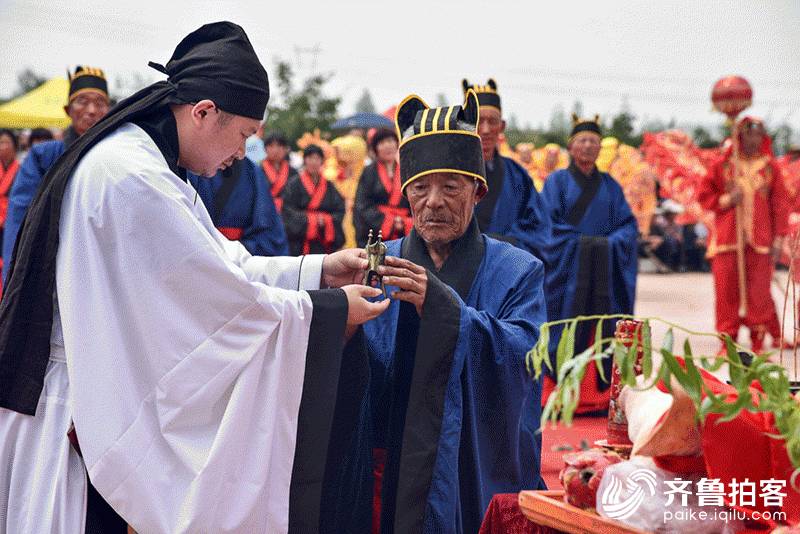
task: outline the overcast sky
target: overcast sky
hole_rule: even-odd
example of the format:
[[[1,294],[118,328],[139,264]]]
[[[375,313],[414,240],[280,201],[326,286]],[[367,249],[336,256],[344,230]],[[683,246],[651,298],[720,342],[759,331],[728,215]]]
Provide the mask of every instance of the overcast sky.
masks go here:
[[[66,67],[84,63],[105,69],[114,88],[117,76],[129,80],[138,73],[153,82],[163,76],[146,66],[148,60],[166,63],[180,38],[204,23],[226,19],[243,25],[269,73],[277,57],[290,61],[303,76],[316,71],[332,73],[327,92],[343,96],[342,115],[351,113],[364,88],[368,88],[378,109],[386,109],[413,91],[433,105],[439,92],[454,104],[462,99],[460,84],[463,77],[482,84],[490,76],[497,80],[506,116],[515,115],[520,124],[545,125],[557,104],[570,111],[575,100],[582,101],[585,113],[611,114],[619,110],[624,100],[640,120],[675,119],[680,123],[720,124],[723,117],[711,111],[710,92],[714,81],[723,75],[740,74],[749,79],[755,91],[752,112],[773,124],[787,120],[797,132],[800,128],[800,0],[686,1],[611,1],[596,2],[540,1],[403,0],[398,2],[342,0],[310,1],[200,1],[0,0],[0,31],[4,45],[0,84],[0,95],[8,96],[16,87],[16,73],[27,66],[46,76],[64,76]]]

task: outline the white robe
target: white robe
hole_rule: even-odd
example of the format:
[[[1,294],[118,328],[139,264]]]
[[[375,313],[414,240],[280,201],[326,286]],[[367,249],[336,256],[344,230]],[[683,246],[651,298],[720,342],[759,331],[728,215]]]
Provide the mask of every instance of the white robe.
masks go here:
[[[237,242],[229,241],[217,231],[193,188],[172,173],[153,141],[140,127],[128,123],[90,150],[76,168],[63,200],[56,274],[56,302],[50,359],[36,417],[0,409],[0,532],[83,533],[86,507],[86,471],[100,494],[141,534],[156,532],[287,532],[289,493],[312,310],[309,294],[295,289],[317,289],[320,282],[322,255],[302,258],[254,258]],[[65,434],[73,420],[84,459],[71,448]]]

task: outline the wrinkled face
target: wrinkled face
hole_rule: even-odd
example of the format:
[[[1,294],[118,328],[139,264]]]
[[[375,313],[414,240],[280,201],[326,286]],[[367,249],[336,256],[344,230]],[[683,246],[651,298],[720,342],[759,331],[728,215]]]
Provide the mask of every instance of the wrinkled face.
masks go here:
[[[304,157],[304,167],[307,172],[313,176],[319,175],[321,171],[323,163],[323,158],[316,154],[311,154]]]
[[[379,142],[376,146],[376,156],[378,160],[384,163],[387,163],[395,161],[397,157],[398,147],[398,142],[392,137],[387,137]]]
[[[225,113],[220,110],[209,100],[204,100],[194,106],[191,111],[193,120],[196,148],[193,152],[192,162],[187,162],[188,169],[201,176],[212,177],[219,171],[229,167],[235,159],[242,159],[245,154],[245,145],[246,139],[255,133],[260,125],[260,121],[246,117]]]
[[[426,243],[440,245],[448,243],[462,236],[465,232],[471,221],[475,205],[484,194],[483,189],[477,186],[475,179],[456,173],[434,173],[417,179],[409,184],[405,191],[411,210],[415,229]]]
[[[499,141],[499,137],[505,128],[505,122],[502,118],[500,111],[493,107],[482,106],[480,109],[480,117],[478,131],[481,141],[482,149],[485,161],[490,159],[493,155]]]
[[[99,91],[85,90],[79,94],[64,108],[66,113],[71,118],[73,128],[78,135],[82,135],[102,118],[109,111],[109,100],[107,96]]]
[[[572,140],[568,146],[569,153],[577,165],[587,165],[594,164],[599,154],[601,147],[601,141],[600,136],[592,132],[579,132]]]
[[[282,161],[288,153],[289,148],[277,142],[273,142],[265,146],[266,156],[269,161],[275,163]]]
[[[756,154],[759,150],[766,134],[762,126],[757,123],[750,123],[740,132],[741,145],[742,151],[748,154]]]
[[[12,138],[6,133],[0,135],[0,161],[5,162],[10,161],[14,159],[16,155],[16,150]]]

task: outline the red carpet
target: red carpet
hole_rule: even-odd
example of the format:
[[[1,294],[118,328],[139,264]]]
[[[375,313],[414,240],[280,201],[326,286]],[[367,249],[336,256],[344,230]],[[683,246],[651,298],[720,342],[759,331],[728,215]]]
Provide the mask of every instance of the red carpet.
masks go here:
[[[569,445],[574,450],[580,450],[582,439],[592,448],[595,441],[606,437],[607,416],[599,417],[575,417],[571,427],[560,425],[555,427],[547,426],[543,431],[541,469],[541,474],[549,489],[562,489],[558,476],[563,464],[563,455],[572,451],[564,450],[552,450],[560,446]]]

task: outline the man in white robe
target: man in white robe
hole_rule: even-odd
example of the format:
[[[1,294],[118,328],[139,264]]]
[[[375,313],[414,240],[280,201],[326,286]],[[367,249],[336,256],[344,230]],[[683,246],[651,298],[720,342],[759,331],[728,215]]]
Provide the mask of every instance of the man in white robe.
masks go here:
[[[171,76],[124,101],[69,151],[47,176],[23,226],[0,316],[0,438],[0,532],[106,532],[128,523],[139,532],[318,532],[329,466],[343,460],[336,456],[339,427],[332,422],[348,410],[347,392],[362,363],[342,358],[345,331],[381,313],[388,305],[366,301],[380,291],[352,284],[367,263],[356,251],[296,258],[254,258],[237,242],[230,242],[215,229],[205,207],[185,178],[185,168],[208,177],[244,155],[245,140],[257,129],[268,98],[267,78],[242,29],[228,22],[206,25],[184,39],[163,71]],[[43,295],[49,287],[53,300],[31,303],[30,294]],[[50,335],[46,352],[37,347],[45,328]],[[52,321],[36,321],[42,309],[52,311]],[[46,366],[41,382],[35,360]],[[48,252],[58,250],[48,267]],[[316,291],[322,286],[344,288]]]

